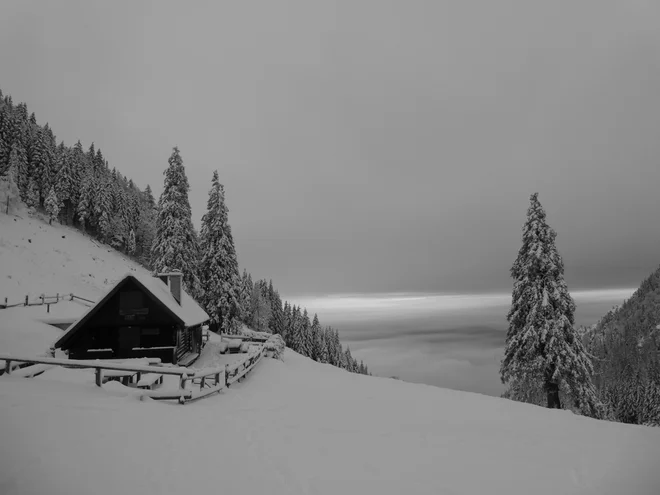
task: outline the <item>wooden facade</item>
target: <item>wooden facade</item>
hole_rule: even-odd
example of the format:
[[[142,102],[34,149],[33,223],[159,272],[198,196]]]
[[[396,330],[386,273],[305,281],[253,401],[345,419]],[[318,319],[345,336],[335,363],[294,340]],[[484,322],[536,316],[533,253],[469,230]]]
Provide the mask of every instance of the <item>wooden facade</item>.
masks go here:
[[[204,318],[199,316],[193,321],[186,321],[185,315],[177,314],[177,307],[172,305],[172,301],[164,301],[165,296],[173,298],[169,292],[167,282],[157,279],[149,280],[143,283],[135,276],[128,275],[118,283],[86,314],[69,328],[64,336],[56,343],[56,347],[68,351],[70,359],[113,359],[155,357],[166,363],[181,363],[200,353],[202,345],[202,321],[196,321]],[[149,290],[154,288],[154,282],[162,285],[163,290]],[[205,313],[197,306],[197,315]],[[196,304],[192,299],[187,298],[188,304]],[[181,305],[180,299],[175,304]]]

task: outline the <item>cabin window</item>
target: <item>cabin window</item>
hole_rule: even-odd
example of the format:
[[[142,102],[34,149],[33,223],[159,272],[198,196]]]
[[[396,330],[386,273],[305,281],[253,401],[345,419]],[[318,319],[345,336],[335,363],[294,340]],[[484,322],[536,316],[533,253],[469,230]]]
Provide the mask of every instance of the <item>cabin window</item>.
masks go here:
[[[160,329],[158,328],[142,328],[141,332],[143,336],[148,336],[159,335],[160,333]]]

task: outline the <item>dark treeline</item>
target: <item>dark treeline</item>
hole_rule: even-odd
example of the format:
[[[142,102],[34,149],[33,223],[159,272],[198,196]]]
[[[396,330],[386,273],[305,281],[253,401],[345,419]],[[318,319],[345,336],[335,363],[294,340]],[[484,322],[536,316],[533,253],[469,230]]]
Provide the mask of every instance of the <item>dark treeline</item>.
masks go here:
[[[256,330],[271,331],[281,335],[289,348],[318,362],[330,364],[359,374],[370,374],[367,367],[364,363],[353,358],[349,347],[343,348],[337,330],[330,327],[322,327],[316,313],[311,320],[306,309],[282,301],[278,292],[273,287],[272,281],[260,280],[253,283],[251,275],[244,270],[241,281],[241,292],[246,310],[243,316],[243,322]]]
[[[588,328],[582,328],[583,340],[592,357],[594,365],[594,383],[602,400],[610,406],[612,419],[625,423],[660,426],[660,268],[644,281],[633,295],[620,306],[612,309],[596,324]]]
[[[316,361],[333,365],[356,373],[369,374],[366,366],[353,358],[349,348],[341,345],[337,329],[322,327],[316,314],[311,322],[306,309],[283,303],[272,282],[261,280],[254,283],[246,270],[240,275],[222,186],[215,171],[212,177],[207,210],[199,234],[193,227],[188,196],[189,187],[179,149],[175,148],[165,171],[164,190],[157,203],[148,184],[143,191],[132,181],[110,166],[100,150],[92,144],[85,150],[80,141],[71,147],[58,142],[49,125],[39,125],[34,114],[29,114],[26,103],[14,104],[11,98],[0,91],[0,189],[4,194],[3,211],[8,212],[22,202],[32,209],[45,212],[51,223],[55,221],[72,226],[124,253],[150,270],[157,271],[181,270],[184,274],[184,287],[211,315],[211,329],[236,334],[244,324],[257,330],[280,334],[290,348]]]

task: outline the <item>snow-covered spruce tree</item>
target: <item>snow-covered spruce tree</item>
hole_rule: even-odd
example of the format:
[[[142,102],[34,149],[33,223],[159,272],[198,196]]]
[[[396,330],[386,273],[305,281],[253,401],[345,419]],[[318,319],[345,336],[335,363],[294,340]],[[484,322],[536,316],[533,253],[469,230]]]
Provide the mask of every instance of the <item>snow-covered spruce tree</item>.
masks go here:
[[[38,208],[39,204],[39,191],[38,186],[35,180],[30,177],[26,194],[26,203],[28,207],[34,209]]]
[[[304,308],[301,320],[302,325],[301,330],[301,341],[299,353],[306,357],[311,357],[312,353],[312,346],[311,323],[308,313],[306,308]]]
[[[323,347],[322,330],[317,314],[315,314],[313,318],[311,327],[309,331],[311,335],[311,353],[310,357],[315,361],[321,361],[321,359],[323,354],[322,345]]]
[[[49,216],[49,224],[52,224],[53,220],[56,220],[59,214],[60,207],[60,203],[55,191],[55,187],[51,187],[50,191],[45,201],[45,209]]]
[[[155,272],[168,272],[177,270],[183,272],[183,285],[187,292],[197,299],[200,295],[200,285],[198,275],[198,269],[199,249],[191,218],[191,210],[188,197],[189,186],[184,167],[179,150],[175,147],[168,161],[169,165],[165,172],[164,188],[159,200],[155,236],[152,248],[152,266]]]
[[[271,318],[269,323],[269,327],[273,333],[284,334],[284,316],[281,298],[277,290],[275,290],[271,302]]]
[[[535,394],[533,390],[520,391],[521,385],[539,384],[546,396],[548,408],[561,408],[560,389],[565,390],[575,406],[582,414],[599,417],[603,411],[590,378],[594,370],[574,327],[575,305],[564,280],[564,266],[555,244],[556,232],[546,224],[546,215],[536,193],[531,196],[531,203],[527,213],[527,220],[523,228],[523,243],[511,270],[511,275],[514,280],[511,308],[507,316],[509,324],[504,353],[500,371],[502,382],[510,387],[512,398],[516,399],[516,393]]]
[[[250,274],[244,268],[241,280],[241,291],[240,295],[242,312],[241,320],[247,325],[251,325],[253,316],[252,313],[252,302],[253,282]]]
[[[200,278],[203,288],[204,295],[201,302],[211,318],[211,322],[224,333],[234,333],[240,324],[240,319],[242,315],[241,296],[241,282],[235,248],[230,226],[228,220],[228,210],[225,204],[224,187],[219,181],[218,172],[214,170],[212,178],[212,183],[207,204],[207,210],[202,219],[202,225],[200,235]]]
[[[132,228],[129,233],[127,249],[128,254],[131,255],[131,256],[135,254],[136,248],[136,241],[135,232]]]
[[[17,147],[13,146],[11,151],[9,161],[9,166],[4,175],[0,174],[0,192],[2,192],[4,197],[4,203],[3,208],[6,214],[9,214],[11,207],[17,205],[20,199],[20,193],[18,185],[19,167],[20,165],[18,155]]]
[[[271,307],[262,289],[262,281],[255,283],[253,287],[250,305],[251,308],[252,320],[250,324],[255,330],[267,332],[269,331],[268,324],[271,313]]]
[[[301,353],[302,341],[303,336],[302,335],[303,329],[302,316],[300,312],[300,308],[294,305],[291,311],[291,330],[287,334],[287,346],[296,352]]]

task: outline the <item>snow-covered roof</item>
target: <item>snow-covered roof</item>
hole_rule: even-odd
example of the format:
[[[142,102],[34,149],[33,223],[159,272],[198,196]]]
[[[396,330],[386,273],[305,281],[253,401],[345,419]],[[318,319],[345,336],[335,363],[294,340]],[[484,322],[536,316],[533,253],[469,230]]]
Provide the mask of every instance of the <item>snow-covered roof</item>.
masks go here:
[[[181,288],[181,304],[178,303],[171,293],[168,285],[158,278],[130,272],[124,278],[130,276],[134,278],[155,296],[183,322],[187,326],[192,326],[200,324],[208,320],[210,316],[197,304],[198,303]]]
[[[171,293],[168,285],[159,278],[143,275],[136,272],[129,272],[114,284],[101,299],[92,306],[77,320],[70,326],[62,337],[56,342],[55,346],[60,347],[72,334],[76,332],[81,323],[86,320],[116,292],[121,285],[123,285],[130,277],[134,280],[153,296],[167,309],[187,327],[194,326],[205,322],[209,320],[209,316],[185,290],[181,289],[181,304],[179,304]]]

